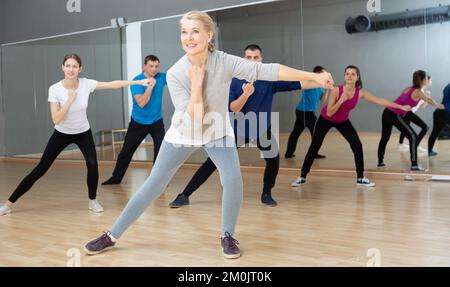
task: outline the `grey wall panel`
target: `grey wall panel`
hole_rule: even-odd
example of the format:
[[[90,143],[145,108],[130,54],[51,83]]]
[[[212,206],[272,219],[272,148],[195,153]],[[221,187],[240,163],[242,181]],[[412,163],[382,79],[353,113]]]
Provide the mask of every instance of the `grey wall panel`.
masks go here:
[[[6,132],[9,136],[6,141],[6,154],[11,155],[38,153],[42,152],[53,130],[48,101],[48,87],[64,78],[61,68],[63,56],[68,53],[76,53],[80,55],[83,61],[83,71],[81,77],[93,78],[103,82],[122,78],[120,39],[120,30],[108,30],[77,35],[18,45],[3,47],[3,61],[4,81],[3,92],[5,96],[6,124]],[[122,90],[96,91],[91,96],[88,109],[88,117],[97,142],[99,138],[97,134],[99,130],[124,127],[123,114],[123,97]]]
[[[2,25],[7,27],[4,31],[4,42],[13,42],[35,38],[96,28],[101,27],[110,26],[110,18],[124,17],[130,22],[181,14],[191,10],[205,10],[254,2],[253,0],[171,0],[162,1],[152,0],[129,0],[125,1],[119,0],[80,0],[81,6],[81,13],[68,13],[66,9],[67,0],[41,0],[37,1],[25,0],[2,0],[3,4],[4,16],[2,20]]]
[[[4,76],[3,92],[5,96],[4,102],[5,108],[5,115],[7,119],[5,132],[8,136],[6,140],[6,152],[9,156],[8,150],[15,152],[15,147],[19,148],[23,148],[29,151],[31,147],[37,143],[36,138],[40,136],[35,132],[35,101],[33,87],[33,70],[29,71],[26,76],[27,84],[23,84],[23,67],[27,66],[32,67],[28,63],[33,61],[32,52],[32,47],[28,46],[22,46],[18,47],[4,47],[2,57]]]
[[[0,44],[3,43],[3,38],[5,26],[4,17],[5,10],[5,6],[4,1],[0,1]]]
[[[5,107],[4,106],[4,100],[2,90],[2,61],[1,57],[2,51],[2,47],[0,47],[0,156],[4,156],[5,154],[5,122],[6,120],[4,112]],[[2,21],[3,21],[4,16],[4,2],[0,0],[0,44],[3,43],[3,35],[4,25]]]
[[[111,80],[122,79],[122,73],[120,32],[117,31],[106,33],[101,33],[99,37],[93,38],[91,44],[94,47],[93,60],[95,70],[93,74],[97,76],[96,80],[103,81],[107,81]],[[122,116],[124,112],[123,99],[126,95],[122,90],[107,90],[105,91],[99,91],[95,93],[90,102],[92,105],[88,111],[88,117],[94,119],[91,123],[91,129],[96,132],[108,127],[124,127],[124,120]]]
[[[2,91],[2,84],[3,80],[2,71],[2,59],[1,55],[2,53],[2,49],[0,46],[0,156],[4,156],[5,154],[5,116],[4,112],[5,110],[4,103],[4,99]]]
[[[120,46],[121,48],[121,77],[122,79],[126,79],[128,78],[127,71],[127,49],[126,45],[127,41],[126,36],[126,29],[122,29],[120,30],[121,42]],[[128,120],[129,113],[131,113],[132,112],[128,110],[128,89],[130,88],[124,88],[122,91],[123,96],[122,99],[122,104],[124,112],[122,118],[123,116],[123,120],[125,124]]]

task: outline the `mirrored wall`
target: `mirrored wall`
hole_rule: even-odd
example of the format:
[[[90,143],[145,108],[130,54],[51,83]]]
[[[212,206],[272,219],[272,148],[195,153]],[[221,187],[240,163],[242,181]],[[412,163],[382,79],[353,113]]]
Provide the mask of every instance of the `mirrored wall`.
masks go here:
[[[222,51],[244,57],[244,46],[257,43],[262,49],[263,62],[276,62],[310,71],[319,65],[332,73],[337,84],[344,84],[344,68],[351,64],[359,67],[364,91],[377,97],[393,101],[412,86],[413,72],[424,69],[431,78],[422,92],[440,103],[443,97],[443,90],[450,82],[450,21],[449,10],[450,0],[444,1],[423,0],[419,1],[393,0],[370,1],[364,0],[289,0],[223,10],[210,13],[219,25],[215,43]],[[53,129],[48,109],[47,92],[49,85],[61,79],[60,61],[65,53],[74,51],[85,59],[83,76],[107,81],[126,77],[126,34],[118,29],[112,29],[30,43],[3,47],[3,95],[7,107],[6,116],[6,148],[8,155],[39,158]],[[308,99],[310,92],[296,90],[275,93],[272,105],[273,123],[277,125],[281,167],[300,169],[310,145],[314,118],[306,117],[304,112],[317,117],[327,102],[326,93],[318,100],[312,102]],[[389,172],[409,172],[411,165],[408,136],[401,143],[399,130],[394,127],[384,153],[384,167],[378,167],[379,151],[385,107],[362,98],[350,115],[350,120],[357,132],[362,143],[366,170]],[[113,150],[108,140],[102,140],[101,131],[126,128],[128,124],[128,94],[126,90],[96,93],[90,100],[88,114],[98,147],[99,160],[113,161],[117,159],[123,133],[116,134],[118,143]],[[165,72],[184,54],[179,41],[179,18],[161,20],[141,23],[142,56],[154,54],[161,58],[160,71]],[[435,106],[424,103],[414,111],[415,117],[421,119],[424,124],[409,123],[417,136],[427,126],[426,134],[421,141],[416,155],[419,165],[434,173],[450,173],[450,129],[444,125],[440,130],[433,150],[437,155],[429,157],[429,138],[433,129]],[[323,157],[314,160],[313,168],[329,170],[354,170],[354,158],[349,143],[336,129],[330,129],[319,152]],[[238,150],[242,166],[261,166],[265,164],[258,149],[253,147],[244,147]],[[153,140],[149,137],[140,146],[133,157],[134,161],[151,161],[153,157]],[[170,126],[173,106],[166,87],[163,98],[163,116],[166,129]],[[82,155],[77,149],[69,148],[59,158],[82,159]],[[207,154],[200,149],[188,161],[194,163],[204,162]],[[289,137],[291,146],[287,152]]]

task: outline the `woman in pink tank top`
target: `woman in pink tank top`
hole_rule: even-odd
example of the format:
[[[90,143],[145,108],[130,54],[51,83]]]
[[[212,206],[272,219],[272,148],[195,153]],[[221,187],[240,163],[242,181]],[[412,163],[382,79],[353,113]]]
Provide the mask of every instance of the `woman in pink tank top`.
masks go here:
[[[405,150],[405,149],[409,151],[409,146],[408,144],[404,144],[404,140],[406,139],[406,135],[402,132],[399,137],[399,141],[398,146],[399,150]],[[427,74],[427,84],[421,88],[422,92],[429,96],[431,95],[431,93],[428,89],[430,88],[432,84],[432,80],[431,75]],[[423,109],[427,107],[429,105],[424,100],[420,100],[416,106],[412,108],[411,112],[416,113],[419,109]],[[427,150],[419,145],[418,147],[418,151],[425,151]],[[426,127],[426,123],[425,126],[420,126],[420,128]],[[408,125],[409,124],[411,122],[407,121]]]
[[[403,105],[391,102],[385,99],[377,97],[361,87],[363,87],[359,68],[355,66],[346,67],[344,76],[345,80],[344,84],[333,90],[329,100],[328,105],[324,107],[314,130],[313,138],[302,167],[300,177],[292,183],[292,186],[299,186],[306,183],[306,177],[309,172],[315,158],[319,151],[325,137],[329,130],[333,127],[339,131],[349,143],[354,154],[357,177],[356,185],[372,187],[376,185],[364,177],[364,164],[362,144],[357,133],[349,119],[350,112],[355,108],[360,98],[377,104],[408,111],[412,108],[407,105]]]
[[[386,146],[390,138],[392,130],[394,126],[403,134],[407,137],[410,143],[409,147],[410,151],[411,167],[411,171],[422,171],[426,170],[418,165],[417,154],[417,150],[420,142],[426,134],[428,128],[425,122],[412,111],[408,111],[408,112],[391,107],[387,107],[384,111],[382,117],[382,136],[379,143],[378,150],[378,167],[385,167],[384,157]],[[408,105],[414,108],[422,100],[440,109],[444,109],[444,106],[438,103],[424,93],[422,89],[428,82],[427,73],[421,69],[413,73],[413,85],[405,89],[398,98],[393,101],[401,105]],[[418,135],[409,123],[413,123],[422,129]]]

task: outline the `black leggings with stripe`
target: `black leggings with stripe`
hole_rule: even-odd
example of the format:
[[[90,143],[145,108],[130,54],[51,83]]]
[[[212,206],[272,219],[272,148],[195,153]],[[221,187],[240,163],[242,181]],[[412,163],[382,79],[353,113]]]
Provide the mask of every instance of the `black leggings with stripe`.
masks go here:
[[[409,112],[403,117],[402,117],[386,108],[385,109],[382,116],[382,136],[379,143],[378,150],[378,159],[379,163],[383,162],[385,153],[386,147],[391,135],[392,129],[395,126],[400,132],[404,134],[409,141],[411,165],[413,166],[417,166],[417,149],[421,141],[426,134],[428,129],[426,123],[422,120],[415,114],[413,112]],[[420,132],[418,135],[409,123],[413,123],[421,128]]]

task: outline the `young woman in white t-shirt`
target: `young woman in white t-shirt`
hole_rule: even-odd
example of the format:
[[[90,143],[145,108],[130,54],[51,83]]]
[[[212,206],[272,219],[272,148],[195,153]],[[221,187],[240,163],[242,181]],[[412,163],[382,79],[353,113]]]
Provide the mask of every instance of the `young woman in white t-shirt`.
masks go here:
[[[150,80],[146,79],[139,81],[126,81],[98,82],[98,81],[79,77],[82,70],[82,63],[80,57],[74,54],[64,56],[62,68],[65,76],[64,80],[60,81],[49,88],[49,100],[52,119],[55,125],[55,130],[50,139],[39,163],[30,174],[25,177],[4,205],[0,205],[0,216],[11,212],[11,206],[33,186],[33,184],[45,174],[59,154],[70,144],[76,144],[80,149],[85,159],[88,171],[87,178],[87,182],[89,194],[89,210],[97,213],[103,212],[103,208],[96,199],[96,193],[98,182],[98,169],[95,145],[89,123],[87,117],[87,110],[89,95],[96,90],[113,89],[117,89],[133,85],[148,85]]]

